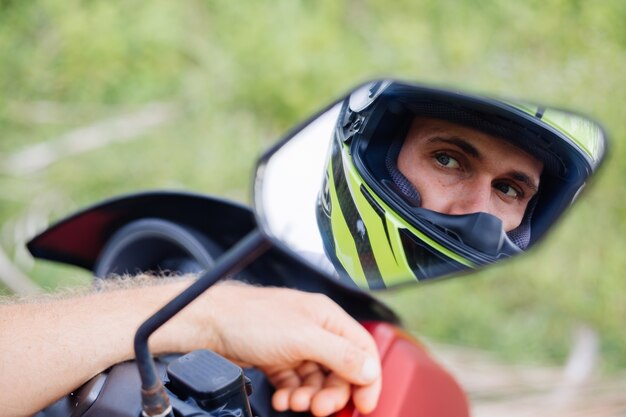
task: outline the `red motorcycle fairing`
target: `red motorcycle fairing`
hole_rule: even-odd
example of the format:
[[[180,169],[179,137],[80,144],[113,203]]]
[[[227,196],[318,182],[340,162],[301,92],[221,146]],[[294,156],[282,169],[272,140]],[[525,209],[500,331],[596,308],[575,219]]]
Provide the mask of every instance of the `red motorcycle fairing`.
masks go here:
[[[366,417],[469,417],[469,404],[465,394],[454,378],[441,367],[416,340],[394,325],[381,322],[365,322],[363,324],[376,340],[382,364],[383,387],[377,408]],[[351,404],[333,417],[364,417]]]
[[[92,270],[103,248],[113,234],[122,227],[136,219],[149,218],[157,218],[188,226],[212,237],[221,245],[227,249],[256,227],[256,224],[251,210],[245,206],[215,197],[193,193],[173,191],[150,191],[113,198],[89,207],[58,222],[28,242],[27,247],[34,257],[73,265]]]

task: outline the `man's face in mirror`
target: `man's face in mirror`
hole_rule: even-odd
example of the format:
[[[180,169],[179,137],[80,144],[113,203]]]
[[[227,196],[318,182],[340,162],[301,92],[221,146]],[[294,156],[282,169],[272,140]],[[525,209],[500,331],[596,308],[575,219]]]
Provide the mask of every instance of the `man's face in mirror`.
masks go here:
[[[501,219],[506,232],[515,229],[521,222],[529,202],[538,190],[543,163],[539,160],[501,138],[473,129],[438,119],[414,118],[398,157],[398,168],[414,186],[421,196],[421,207],[441,213],[455,215],[482,212],[491,214]]]

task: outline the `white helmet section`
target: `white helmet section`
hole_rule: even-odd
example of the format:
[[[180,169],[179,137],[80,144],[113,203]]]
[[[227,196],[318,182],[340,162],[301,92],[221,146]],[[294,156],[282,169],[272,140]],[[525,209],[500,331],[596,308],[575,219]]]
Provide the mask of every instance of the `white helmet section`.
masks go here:
[[[319,262],[318,257],[323,258],[332,267],[325,254],[316,219],[316,204],[326,167],[331,137],[336,125],[341,106],[341,102],[331,108],[300,131],[269,159],[262,172],[261,189],[255,193],[257,209],[263,210],[262,216],[267,224],[266,230],[271,230],[274,237],[287,244],[290,249],[300,254],[309,261]]]

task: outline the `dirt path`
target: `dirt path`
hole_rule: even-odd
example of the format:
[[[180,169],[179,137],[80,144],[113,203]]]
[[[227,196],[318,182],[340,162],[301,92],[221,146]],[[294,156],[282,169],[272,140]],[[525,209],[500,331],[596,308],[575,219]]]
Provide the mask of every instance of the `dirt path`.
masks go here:
[[[592,373],[583,379],[575,380],[569,378],[565,368],[510,365],[497,360],[486,353],[463,348],[434,344],[429,344],[432,353],[458,380],[468,393],[472,406],[472,416],[477,417],[515,417],[538,416],[563,417],[626,417],[626,375],[605,377]]]

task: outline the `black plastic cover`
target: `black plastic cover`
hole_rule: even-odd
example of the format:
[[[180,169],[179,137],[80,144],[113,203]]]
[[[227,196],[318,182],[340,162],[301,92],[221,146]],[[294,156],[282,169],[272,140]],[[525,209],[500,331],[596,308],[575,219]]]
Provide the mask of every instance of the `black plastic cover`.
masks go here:
[[[191,396],[197,399],[206,399],[211,398],[218,399],[234,391],[245,390],[244,374],[241,368],[216,353],[206,350],[196,350],[177,359],[169,364],[167,371],[170,382],[169,388],[179,396]]]

